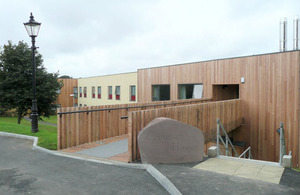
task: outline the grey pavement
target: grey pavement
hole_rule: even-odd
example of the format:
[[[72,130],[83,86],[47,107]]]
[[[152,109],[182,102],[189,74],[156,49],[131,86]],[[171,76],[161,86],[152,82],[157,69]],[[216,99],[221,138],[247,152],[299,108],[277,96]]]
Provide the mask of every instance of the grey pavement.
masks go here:
[[[128,139],[123,139],[125,140],[122,140],[99,146],[93,148],[87,149],[77,152],[75,153],[79,154],[82,154],[90,156],[93,156],[101,158],[108,158],[124,153],[128,151]]]
[[[74,195],[79,194],[169,194],[146,170],[140,170],[96,163],[68,158],[54,155],[40,151],[32,150],[32,141],[21,139],[0,136],[0,195],[21,194],[70,194]]]
[[[199,169],[211,171],[224,174],[236,176],[246,178],[252,179],[259,180],[272,183],[279,184],[281,178],[284,170],[284,168],[277,163],[247,159],[234,158],[234,157],[221,156],[218,158],[211,158],[201,163],[194,167]]]
[[[294,187],[290,187],[283,185],[276,184],[250,179],[233,176],[228,175],[209,171],[192,168],[195,164],[191,164],[191,166],[172,165],[168,164],[169,165],[155,165],[155,168],[159,170],[163,174],[179,189],[182,194],[233,194],[247,194],[251,195],[256,194],[271,194],[269,195],[279,194],[300,195],[300,190]]]

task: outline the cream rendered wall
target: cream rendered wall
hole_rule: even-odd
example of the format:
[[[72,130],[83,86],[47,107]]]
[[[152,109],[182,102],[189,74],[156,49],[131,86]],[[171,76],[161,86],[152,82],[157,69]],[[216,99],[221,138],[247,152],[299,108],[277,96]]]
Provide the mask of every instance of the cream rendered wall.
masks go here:
[[[118,104],[133,103],[137,102],[137,71],[132,73],[127,73],[111,75],[92,77],[86,78],[82,78],[78,79],[78,107],[81,103],[83,106],[105,105]],[[130,101],[130,86],[136,86],[136,101]],[[115,90],[116,86],[121,86],[120,100],[115,100]],[[112,86],[112,100],[108,100],[108,86]],[[98,86],[101,86],[101,99],[98,99]],[[83,91],[84,87],[87,87],[87,96],[85,99]],[[92,98],[92,87],[95,87],[95,98]],[[82,97],[80,97],[80,87],[82,87]]]

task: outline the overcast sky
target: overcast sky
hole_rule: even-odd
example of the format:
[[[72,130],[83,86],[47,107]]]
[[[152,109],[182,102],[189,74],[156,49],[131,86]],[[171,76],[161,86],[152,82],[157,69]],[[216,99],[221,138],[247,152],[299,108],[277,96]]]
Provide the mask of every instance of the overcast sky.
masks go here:
[[[50,73],[59,71],[60,75],[67,75],[77,78],[129,72],[144,68],[215,59],[274,52],[279,51],[279,21],[281,17],[287,17],[288,25],[288,49],[292,50],[293,28],[293,20],[296,15],[300,15],[300,0],[173,0],[114,0],[110,1],[98,0],[0,0],[0,45],[3,46],[9,39],[15,44],[22,40],[32,45],[23,24],[29,21],[30,12],[32,12],[36,20],[42,24],[36,43],[39,52],[43,55],[44,65]]]

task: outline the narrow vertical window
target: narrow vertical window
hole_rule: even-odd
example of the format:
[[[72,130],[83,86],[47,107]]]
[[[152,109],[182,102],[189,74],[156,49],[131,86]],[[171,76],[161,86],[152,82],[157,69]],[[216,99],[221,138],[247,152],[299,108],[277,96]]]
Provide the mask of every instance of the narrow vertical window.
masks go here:
[[[82,87],[79,88],[80,93],[80,97],[82,97]]]
[[[98,93],[98,99],[101,99],[101,86],[98,86],[98,90],[97,95]]]
[[[116,86],[115,91],[115,98],[116,100],[120,100],[120,86]]]
[[[112,99],[112,86],[108,86],[108,99]]]
[[[92,90],[92,98],[95,98],[95,87],[93,85]]]
[[[130,86],[130,101],[136,101],[136,86]]]
[[[83,87],[83,97],[87,97],[87,93],[86,95],[87,91],[86,87]]]

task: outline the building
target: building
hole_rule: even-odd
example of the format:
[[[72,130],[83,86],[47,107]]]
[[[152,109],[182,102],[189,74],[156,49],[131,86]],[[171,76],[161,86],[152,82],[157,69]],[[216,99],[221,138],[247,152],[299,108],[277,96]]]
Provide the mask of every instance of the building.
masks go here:
[[[71,107],[75,106],[76,107],[78,102],[77,99],[77,92],[78,80],[76,79],[58,79],[58,81],[62,81],[63,82],[63,86],[60,91],[59,89],[58,92],[58,96],[57,103],[59,107]]]
[[[78,106],[86,106],[105,105],[120,104],[131,103],[135,103],[137,100],[137,94],[136,96],[137,88],[137,71],[132,73],[127,73],[110,75],[93,77],[86,78],[82,78],[78,79]]]
[[[300,152],[300,126],[299,122],[300,86],[300,51],[296,51],[282,52],[224,59],[182,64],[153,68],[139,69],[137,75],[138,79],[138,101],[143,102],[163,100],[170,100],[185,99],[199,97],[208,98],[214,100],[224,100],[229,99],[238,98],[243,99],[244,125],[231,134],[234,140],[245,142],[247,146],[251,146],[252,155],[256,159],[271,161],[279,161],[279,135],[276,130],[279,128],[280,122],[283,122],[286,148],[287,152],[292,151],[294,166],[299,166]]]

